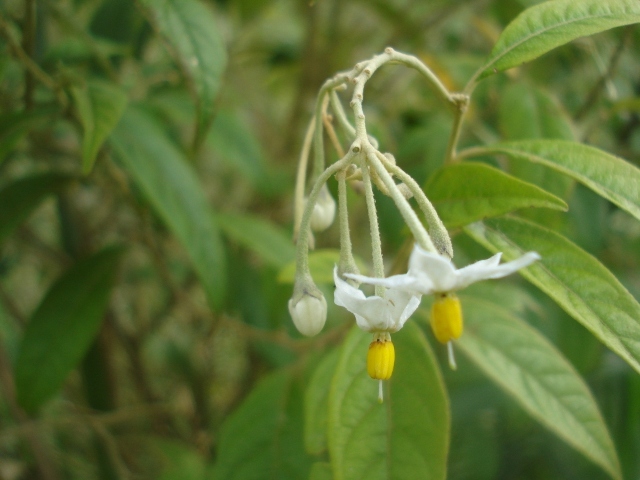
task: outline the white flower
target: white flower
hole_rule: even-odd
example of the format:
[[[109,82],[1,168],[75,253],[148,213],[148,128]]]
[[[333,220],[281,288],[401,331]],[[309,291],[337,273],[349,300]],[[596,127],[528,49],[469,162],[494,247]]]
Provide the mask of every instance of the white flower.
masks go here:
[[[326,321],[327,313],[327,304],[324,296],[317,297],[310,295],[305,295],[294,304],[294,300],[290,299],[288,305],[290,314],[297,329],[305,336],[314,336],[321,331]]]
[[[542,257],[535,252],[529,252],[516,260],[499,265],[502,253],[498,253],[488,259],[479,261],[460,269],[456,269],[451,260],[438,254],[427,252],[416,244],[409,261],[408,273],[384,278],[375,278],[352,274],[344,274],[349,278],[368,284],[379,285],[417,295],[422,295],[453,292],[464,288],[480,280],[501,278],[529,265]]]
[[[336,304],[345,308],[355,315],[357,324],[362,329],[369,332],[387,332],[392,333],[400,330],[406,321],[418,307],[420,303],[421,295],[391,288],[386,291],[385,298],[375,295],[368,297],[361,291],[340,278],[335,267],[334,272],[334,279],[336,287],[334,294],[334,300]]]

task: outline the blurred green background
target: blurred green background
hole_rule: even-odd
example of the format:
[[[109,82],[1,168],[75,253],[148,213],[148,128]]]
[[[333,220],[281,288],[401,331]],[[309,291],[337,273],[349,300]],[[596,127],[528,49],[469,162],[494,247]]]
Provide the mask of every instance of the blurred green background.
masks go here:
[[[536,0],[374,0],[260,1],[4,0],[0,6],[0,339],[0,479],[193,479],[216,478],[309,478],[313,458],[303,450],[302,391],[323,354],[339,345],[352,318],[331,304],[326,332],[317,339],[304,339],[294,330],[286,306],[292,290],[292,195],[297,159],[319,87],[325,79],[389,47],[419,56],[453,92],[462,88],[510,21]],[[462,146],[541,137],[578,140],[595,146],[638,164],[640,149],[640,34],[632,25],[575,41],[529,64],[485,80],[476,89],[461,139]],[[451,403],[452,430],[448,468],[449,479],[600,479],[607,475],[541,426],[461,355],[457,372],[448,371],[443,350],[437,349]],[[614,440],[626,479],[640,479],[640,380],[631,368],[541,293],[518,278],[475,293],[495,297],[543,333],[569,359],[591,388]],[[369,131],[421,185],[442,165],[452,117],[414,71],[386,66],[366,85],[365,106]],[[588,190],[546,170],[486,158],[486,162],[543,187],[568,201],[568,213],[524,208],[518,214],[558,230],[609,267],[636,298],[640,297],[640,227],[629,215]],[[390,198],[377,196],[386,267],[402,272],[408,253],[408,234]],[[257,453],[244,460],[229,452],[238,426],[237,415],[248,397],[255,405],[245,433],[261,440]],[[350,192],[352,238],[357,256],[367,261],[370,251],[364,200]],[[452,231],[458,267],[488,255],[459,230]],[[20,359],[20,347],[30,322],[50,325],[32,333],[42,364]],[[296,379],[283,390],[260,381],[284,366]],[[334,251],[327,251],[321,286],[331,300]],[[336,226],[315,237],[318,248],[336,249],[340,240]],[[36,389],[37,375],[51,370],[60,378]],[[174,17],[157,18],[175,7],[190,21],[176,26]],[[261,465],[255,473],[229,475],[244,462]],[[328,163],[339,158],[327,145]],[[102,250],[114,244],[123,250]]]

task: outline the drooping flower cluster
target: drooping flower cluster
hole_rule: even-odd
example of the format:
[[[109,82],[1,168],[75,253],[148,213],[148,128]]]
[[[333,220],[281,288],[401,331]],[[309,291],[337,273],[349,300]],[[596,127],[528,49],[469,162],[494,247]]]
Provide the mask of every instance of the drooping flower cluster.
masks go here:
[[[313,243],[311,230],[320,231],[332,224],[335,213],[335,203],[326,186],[326,181],[334,175],[338,181],[338,213],[340,228],[340,260],[334,271],[334,302],[352,312],[360,329],[374,334],[367,356],[367,371],[372,378],[379,380],[379,398],[382,399],[382,381],[391,378],[395,361],[395,350],[390,336],[401,328],[418,307],[423,295],[434,295],[430,321],[434,335],[439,342],[447,345],[450,365],[455,368],[452,344],[463,332],[462,308],[455,292],[479,280],[501,278],[529,265],[541,257],[536,253],[530,252],[511,262],[500,264],[501,253],[458,270],[452,263],[453,248],[447,231],[425,194],[414,180],[397,165],[392,155],[378,151],[377,142],[367,134],[362,104],[364,87],[367,81],[378,68],[388,62],[399,63],[416,69],[430,81],[435,90],[459,114],[467,108],[468,96],[449,92],[421,61],[387,48],[383,53],[355,66],[351,71],[339,74],[325,82],[319,93],[314,120],[310,123],[301,154],[297,179],[295,206],[295,237],[297,241],[296,275],[293,296],[289,302],[289,309],[295,325],[302,334],[312,337],[321,330],[326,320],[327,306],[323,295],[313,282],[309,269],[308,252]],[[416,241],[407,273],[385,278],[373,185],[392,198]],[[346,196],[347,183],[355,184],[364,193],[369,220],[373,258],[373,277],[360,275],[352,255]],[[349,83],[355,85],[350,104],[354,115],[355,127],[348,122],[337,92]],[[342,158],[325,169],[324,163],[324,127]],[[331,122],[332,117],[352,144],[344,155]],[[314,162],[308,195],[305,196],[307,161],[313,143]],[[358,287],[360,283],[374,285],[376,294],[367,297]],[[425,218],[426,229],[408,201],[413,197]],[[333,114],[331,118],[327,113],[329,103]]]

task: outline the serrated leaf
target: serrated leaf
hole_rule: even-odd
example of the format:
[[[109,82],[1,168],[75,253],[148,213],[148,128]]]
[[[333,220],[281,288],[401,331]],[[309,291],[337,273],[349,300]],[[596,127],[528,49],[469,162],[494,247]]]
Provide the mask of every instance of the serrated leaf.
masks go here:
[[[224,234],[255,253],[268,264],[277,268],[282,268],[295,258],[295,248],[289,236],[276,226],[261,218],[244,214],[216,214],[216,220]]]
[[[385,403],[379,404],[377,398],[378,382],[371,379],[366,373],[366,357],[371,335],[354,327],[343,343],[341,357],[337,366],[329,398],[329,450],[335,480],[386,479],[405,479],[410,478],[445,479],[450,425],[448,400],[435,358],[423,334],[415,324],[408,322],[401,331],[393,335],[396,354],[395,369],[392,379],[385,384]]]
[[[208,299],[213,308],[221,307],[225,292],[226,267],[222,241],[204,193],[194,173],[189,166],[184,154],[169,140],[162,129],[148,116],[138,109],[129,107],[111,136],[112,144],[119,159],[157,213],[183,245],[202,284]]]
[[[71,90],[76,108],[83,128],[82,151],[83,173],[88,174],[92,169],[98,152],[102,145],[119,121],[127,105],[127,96],[118,86],[103,81],[94,80],[81,87],[76,87]]]
[[[430,178],[425,188],[429,198],[447,227],[456,227],[489,217],[498,216],[518,209],[531,207],[548,208],[566,211],[568,207],[564,201],[534,185],[520,180],[497,169],[481,163],[464,162],[443,167]]]
[[[465,332],[457,342],[457,346],[469,357],[495,382],[515,399],[527,412],[557,435],[601,467],[614,479],[621,479],[620,467],[615,448],[598,407],[586,384],[572,366],[556,349],[552,344],[533,328],[498,305],[477,298],[462,296],[466,325]]]
[[[192,83],[195,91],[198,109],[198,117],[196,137],[196,144],[202,140],[211,123],[214,113],[214,102],[218,92],[227,59],[226,50],[216,20],[208,7],[199,0],[140,0],[150,14],[152,23],[172,47],[171,51],[174,57]]]
[[[640,4],[635,0],[551,0],[529,8],[516,17],[503,31],[483,66],[477,71],[478,81],[494,73],[500,72],[534,59],[553,49],[569,42],[577,38],[590,35],[620,26],[640,22]]]
[[[325,451],[327,447],[327,431],[328,399],[330,386],[339,358],[339,349],[334,349],[324,357],[313,373],[305,392],[304,406],[305,418],[304,433],[305,447],[308,453],[314,455],[318,455]]]
[[[49,172],[21,178],[6,185],[0,191],[0,235],[0,244],[15,230],[46,197],[59,192],[67,186],[74,179],[70,175],[58,172]]]
[[[290,372],[280,370],[273,373],[261,381],[239,407],[224,422],[220,431],[218,452],[214,478],[229,480],[261,480],[265,478],[275,478],[285,480],[297,480],[308,476],[311,464],[310,458],[304,452],[302,433],[302,392],[299,383],[294,380]]]
[[[559,234],[530,222],[513,218],[501,218],[476,223],[465,227],[465,231],[473,238],[491,251],[503,251],[506,259],[513,259],[528,251],[537,251],[543,258],[529,267],[519,271],[522,275],[548,295],[570,315],[588,329],[607,346],[640,372],[640,305],[614,275],[595,258]]]
[[[115,278],[122,249],[113,247],[104,250],[74,265],[55,282],[31,317],[23,336],[15,367],[15,380],[18,401],[23,408],[30,412],[36,411],[41,405],[58,391],[69,372],[75,368],[91,344],[100,327]]]
[[[497,144],[492,146],[469,149],[468,152],[474,155],[488,155],[505,154],[511,158],[541,164],[567,175],[582,183],[603,197],[640,219],[640,169],[626,161],[593,147],[577,143],[560,140],[525,140]],[[461,156],[472,156],[466,154],[461,151]]]

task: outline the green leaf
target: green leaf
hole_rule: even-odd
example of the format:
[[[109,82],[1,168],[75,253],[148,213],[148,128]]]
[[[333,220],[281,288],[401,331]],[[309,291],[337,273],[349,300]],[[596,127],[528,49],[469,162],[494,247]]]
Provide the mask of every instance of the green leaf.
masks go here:
[[[567,175],[582,183],[603,197],[640,219],[640,169],[626,161],[590,146],[562,140],[526,140],[522,141],[507,142],[485,147],[480,147],[467,150],[467,154],[461,152],[462,156],[486,155],[491,154],[505,154],[511,158],[541,164]]]
[[[203,456],[196,449],[189,445],[182,442],[165,438],[153,437],[148,440],[148,447],[155,451],[156,462],[160,464],[160,468],[158,469],[161,473],[157,476],[157,480],[206,480],[206,462]]]
[[[306,451],[313,455],[318,455],[325,451],[327,447],[327,427],[328,405],[329,389],[339,358],[339,349],[334,349],[323,358],[313,374],[305,393],[305,401],[304,405],[305,417],[304,435]]]
[[[330,463],[325,462],[317,462],[312,465],[311,471],[309,476],[309,480],[333,480],[333,476]]]
[[[502,33],[484,64],[474,76],[482,79],[494,73],[500,72],[534,59],[553,49],[569,42],[577,38],[590,35],[620,26],[640,22],[640,4],[635,0],[552,0],[532,7],[524,11],[509,24]]]
[[[549,93],[528,82],[519,82],[508,85],[500,94],[499,127],[505,140],[519,140],[539,138],[553,139],[574,140],[574,136],[569,116]],[[531,162],[511,161],[508,165],[507,171],[519,178],[532,183],[561,198],[568,199],[574,180],[561,173]],[[567,217],[561,213],[536,210],[522,212],[522,216],[547,226],[558,229],[566,221]]]
[[[115,279],[122,249],[114,247],[104,250],[74,265],[53,284],[32,316],[24,333],[15,367],[15,378],[18,402],[29,412],[34,412],[47,400],[59,390],[69,372],[75,368],[91,344],[100,327],[110,295],[110,291]]]
[[[171,52],[194,88],[198,107],[198,118],[196,136],[197,145],[204,137],[214,117],[214,102],[219,89],[227,58],[226,50],[216,20],[207,6],[199,0],[140,0],[150,14],[151,22],[167,41],[171,47]]]
[[[83,129],[82,151],[83,167],[83,174],[88,174],[92,169],[98,152],[103,143],[118,123],[127,105],[127,96],[120,88],[115,85],[102,81],[92,80],[83,87],[76,87],[71,90],[75,104]]]
[[[6,185],[0,191],[0,233],[0,245],[14,231],[47,196],[58,193],[72,181],[73,177],[67,174],[56,172],[49,172],[21,178]]]
[[[309,267],[313,278],[316,283],[333,284],[333,272],[334,266],[338,264],[340,252],[336,249],[320,249],[309,252]],[[294,281],[296,268],[295,261],[291,261],[280,270],[277,280],[281,283],[293,283]],[[355,256],[354,258],[358,267],[362,271],[366,271],[366,267],[364,263],[359,257]]]
[[[213,213],[207,202],[203,191],[182,152],[178,150],[154,121],[139,109],[128,108],[111,136],[114,149],[118,157],[135,182],[142,191],[151,205],[183,245],[204,288],[208,299],[213,308],[218,308],[222,303],[225,293],[226,266],[222,242],[218,229],[213,220]]]
[[[572,366],[556,349],[552,344],[533,328],[498,305],[463,295],[466,330],[456,344],[468,356],[495,382],[508,393],[533,417],[605,470],[612,478],[621,479],[621,471],[615,448],[598,407],[586,384]]]
[[[240,115],[226,111],[220,111],[216,115],[207,139],[207,144],[218,158],[227,166],[249,181],[256,190],[267,196],[277,192],[283,183],[267,169],[261,145],[247,123]]]
[[[557,99],[548,92],[528,82],[510,83],[500,94],[499,115],[498,121],[500,130],[506,140],[519,140],[539,138],[571,140],[575,139],[571,120],[569,116],[559,103]]]
[[[28,110],[8,113],[0,116],[0,164],[4,161],[7,156],[15,149],[18,144],[27,133],[46,121],[54,114],[58,112],[58,107],[39,107],[32,110]]]
[[[302,388],[288,371],[277,371],[262,380],[240,406],[224,422],[220,431],[218,455],[214,478],[229,480],[261,480],[265,478],[275,478],[285,480],[297,480],[308,476],[311,464],[310,458],[305,454],[302,436]]]
[[[243,214],[216,214],[217,222],[224,234],[255,253],[268,264],[278,268],[282,268],[295,258],[295,247],[290,237],[276,226],[265,220],[255,216]]]
[[[329,448],[335,480],[386,479],[406,479],[410,478],[445,479],[450,426],[448,401],[439,369],[433,354],[423,334],[414,323],[409,322],[401,331],[393,335],[396,355],[394,376],[385,385],[385,402],[381,404],[377,400],[378,382],[368,377],[366,370],[366,357],[371,335],[354,327],[343,343],[341,356],[335,374],[329,397]]]
[[[513,259],[528,251],[537,251],[543,259],[520,271],[522,275],[556,301],[566,312],[583,325],[640,373],[640,305],[611,272],[594,257],[584,251],[564,237],[554,232],[527,221],[513,218],[500,218],[472,224],[464,229],[468,234],[491,251],[503,251],[506,259]]]
[[[461,226],[484,218],[501,215],[521,208],[540,207],[566,211],[568,207],[564,201],[534,185],[518,179],[485,164],[465,162],[446,166],[437,171],[429,180],[425,189],[430,199],[444,223],[449,228]]]

